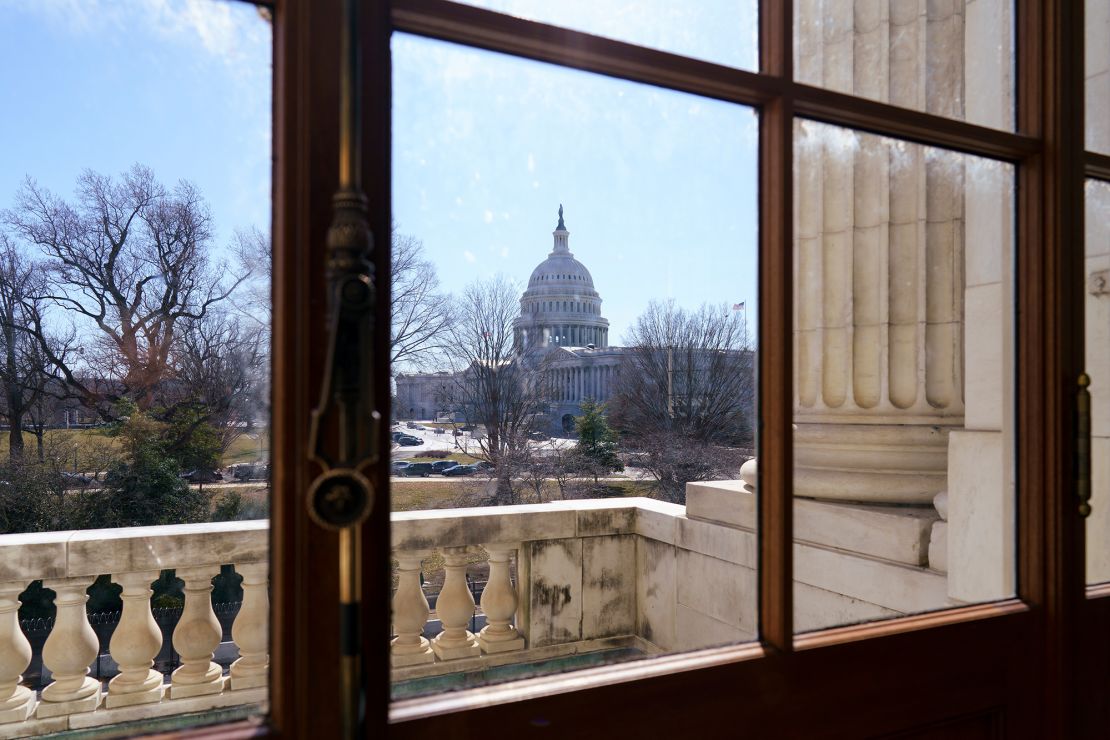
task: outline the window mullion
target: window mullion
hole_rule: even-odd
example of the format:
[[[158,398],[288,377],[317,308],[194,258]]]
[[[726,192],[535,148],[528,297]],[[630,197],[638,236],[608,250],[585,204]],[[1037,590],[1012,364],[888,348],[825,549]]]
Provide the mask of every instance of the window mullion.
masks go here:
[[[760,420],[758,486],[760,633],[764,643],[775,650],[791,651],[793,638],[792,503],[793,446],[792,442],[793,220],[793,100],[788,94],[769,101],[762,109],[760,128],[759,195],[760,221],[759,248],[759,416]],[[761,71],[788,82],[792,77],[793,3],[764,4],[760,19]]]

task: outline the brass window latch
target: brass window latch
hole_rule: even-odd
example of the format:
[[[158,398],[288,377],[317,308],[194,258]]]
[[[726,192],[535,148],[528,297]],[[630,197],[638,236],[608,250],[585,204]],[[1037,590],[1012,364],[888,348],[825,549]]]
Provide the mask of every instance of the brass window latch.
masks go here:
[[[1090,500],[1091,496],[1091,399],[1089,390],[1090,378],[1085,372],[1078,377],[1076,439],[1076,490],[1079,501],[1078,512],[1081,517],[1086,518],[1091,514]]]
[[[339,182],[333,200],[333,217],[326,238],[329,342],[319,403],[312,413],[307,457],[320,465],[322,472],[311,484],[306,501],[310,517],[321,527],[338,532],[340,679],[342,738],[358,738],[364,735],[364,696],[361,663],[361,524],[367,519],[374,504],[374,491],[368,473],[379,461],[380,417],[374,396],[373,365],[374,314],[377,298],[374,267],[371,258],[375,243],[369,225],[368,203],[361,184],[360,90],[359,0],[343,0],[340,41]]]

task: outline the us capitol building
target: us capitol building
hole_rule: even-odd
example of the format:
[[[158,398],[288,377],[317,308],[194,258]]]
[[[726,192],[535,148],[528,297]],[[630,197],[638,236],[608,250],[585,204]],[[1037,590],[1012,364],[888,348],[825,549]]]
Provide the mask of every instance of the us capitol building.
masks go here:
[[[553,250],[533,271],[520,301],[520,315],[514,322],[514,342],[518,352],[548,352],[543,362],[555,378],[554,397],[550,399],[550,417],[553,430],[573,428],[573,417],[581,413],[580,403],[588,398],[603,402],[610,398],[616,372],[624,354],[624,348],[609,346],[609,322],[602,314],[602,298],[596,289],[590,272],[569,250],[569,235],[560,205],[558,223],[553,233]],[[396,379],[397,393],[394,412],[396,419],[435,419],[455,415],[443,404],[456,380],[454,372],[399,374]]]

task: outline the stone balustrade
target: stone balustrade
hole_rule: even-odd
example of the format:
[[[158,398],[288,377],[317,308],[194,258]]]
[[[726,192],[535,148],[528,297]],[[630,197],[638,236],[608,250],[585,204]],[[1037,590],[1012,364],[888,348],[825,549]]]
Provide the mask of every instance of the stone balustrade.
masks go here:
[[[268,521],[258,521],[127,528],[0,536],[0,738],[32,735],[266,702],[268,666]],[[55,593],[56,618],[42,651],[43,665],[53,676],[40,695],[19,683],[31,659],[31,647],[18,622],[19,594],[37,579]],[[120,672],[105,685],[89,675],[89,666],[97,657],[99,645],[86,613],[87,588],[103,573],[122,588],[123,610],[108,649]],[[171,642],[182,663],[167,681],[152,665],[164,641],[151,609],[152,581],[169,568],[184,582],[185,605]],[[244,599],[231,631],[240,652],[227,677],[212,658],[223,634],[211,602],[212,580],[224,565],[232,565],[243,578]]]
[[[642,498],[565,501],[507,507],[397,512],[392,515],[392,543],[397,583],[393,599],[392,666],[395,681],[473,671],[510,663],[528,663],[580,653],[620,648],[646,655],[755,638],[754,533],[747,529],[688,520],[683,506]],[[681,575],[687,566],[699,567],[703,560],[734,568],[738,578],[724,590],[707,591]],[[429,560],[437,551],[442,557],[444,577],[435,610],[440,632],[427,639],[437,629],[420,578],[440,558]],[[467,561],[488,560],[489,579],[477,606],[466,582]],[[479,605],[486,625],[475,635],[468,629]]]
[[[754,640],[757,633],[757,561],[755,461],[742,470],[743,480],[688,484],[686,507],[644,498],[584,500],[506,507],[401,512],[392,514],[392,544],[398,582],[393,601],[393,680],[402,682],[614,648],[630,648],[645,655]],[[856,505],[795,499],[795,624],[802,631],[946,608],[955,604],[947,594],[947,577],[928,560],[929,535],[939,517],[933,509]],[[489,581],[479,603],[487,624],[477,635],[467,630],[477,606],[464,581],[468,562],[483,559],[488,557]],[[443,555],[444,584],[435,607],[442,631],[427,639],[437,629],[419,577],[435,551]]]

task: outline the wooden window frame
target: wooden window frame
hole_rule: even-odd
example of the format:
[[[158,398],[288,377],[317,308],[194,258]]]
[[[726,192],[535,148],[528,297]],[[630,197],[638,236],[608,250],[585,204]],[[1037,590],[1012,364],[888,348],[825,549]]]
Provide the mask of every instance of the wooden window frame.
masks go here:
[[[388,664],[389,518],[385,465],[375,481],[382,496],[364,530],[363,594],[369,594],[363,627],[367,733],[416,738],[435,734],[500,736],[514,730],[575,728],[577,737],[626,736],[630,730],[648,728],[654,736],[691,730],[733,736],[738,728],[778,728],[780,736],[868,736],[903,730],[907,715],[926,723],[966,715],[1009,737],[1076,737],[1076,672],[1083,583],[1083,531],[1072,496],[1074,382],[1083,365],[1083,315],[1073,287],[1083,280],[1083,175],[1110,180],[1110,156],[1083,152],[1083,2],[1016,0],[1016,132],[1004,132],[794,82],[792,1],[764,0],[760,20],[760,73],[749,72],[440,0],[364,0],[364,174],[374,234],[390,233],[390,35],[397,30],[755,107],[760,113],[760,399],[760,642],[670,656],[390,705]],[[796,636],[791,621],[792,342],[773,340],[792,333],[792,147],[795,116],[1011,162],[1016,166],[1017,339],[1018,599]],[[336,614],[336,537],[310,524],[302,496],[314,474],[305,454],[308,421],[323,363],[323,245],[337,173],[338,0],[276,0],[275,16],[274,365],[272,709],[266,724],[241,723],[187,733],[205,736],[338,737]],[[388,358],[388,295],[379,294],[376,352]],[[985,680],[976,691],[946,683],[956,668]],[[389,249],[376,250],[379,284],[388,285]],[[378,398],[389,399],[388,377],[377,373]],[[926,662],[908,673],[892,655]],[[1000,684],[987,667],[1013,676]]]

